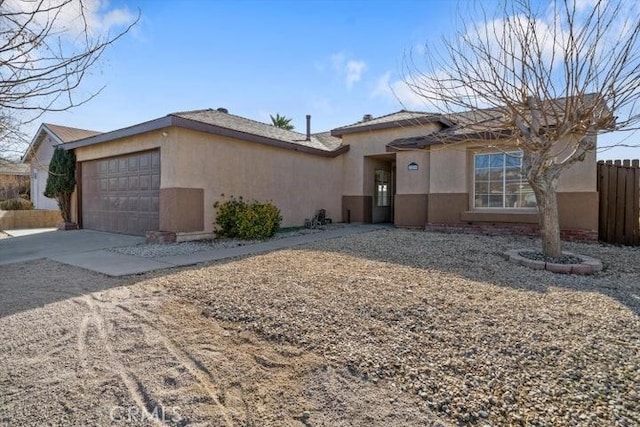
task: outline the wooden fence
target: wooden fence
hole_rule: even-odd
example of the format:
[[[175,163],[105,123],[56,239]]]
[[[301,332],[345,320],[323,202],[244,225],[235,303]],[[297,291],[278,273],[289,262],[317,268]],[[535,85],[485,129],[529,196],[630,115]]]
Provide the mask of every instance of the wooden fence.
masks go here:
[[[640,160],[633,160],[599,161],[597,166],[599,199],[599,239],[609,243],[628,245],[640,245]]]

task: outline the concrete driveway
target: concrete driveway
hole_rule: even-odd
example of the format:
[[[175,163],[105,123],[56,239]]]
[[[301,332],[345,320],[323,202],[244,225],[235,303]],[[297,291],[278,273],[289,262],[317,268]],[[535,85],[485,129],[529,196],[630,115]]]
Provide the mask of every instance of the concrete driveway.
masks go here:
[[[92,251],[122,246],[129,246],[144,242],[145,237],[86,230],[62,231],[57,230],[24,236],[0,239],[0,265],[28,261],[37,259],[58,257],[62,255],[82,254]]]

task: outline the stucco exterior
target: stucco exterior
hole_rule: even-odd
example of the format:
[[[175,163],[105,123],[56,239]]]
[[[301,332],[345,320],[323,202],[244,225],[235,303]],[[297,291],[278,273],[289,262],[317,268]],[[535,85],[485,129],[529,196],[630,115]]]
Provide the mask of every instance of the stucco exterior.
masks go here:
[[[349,153],[345,154],[344,190],[346,209],[343,205],[343,212],[351,211],[351,221],[376,222],[384,220],[375,204],[373,174],[375,169],[386,168],[394,172],[393,222],[398,226],[422,227],[426,224],[513,223],[538,223],[537,208],[506,209],[502,208],[488,209],[474,208],[473,198],[474,178],[474,154],[479,153],[509,151],[517,148],[506,145],[496,148],[488,148],[486,141],[474,140],[453,144],[437,144],[418,149],[410,149],[398,151],[389,150],[387,144],[396,139],[423,135],[438,129],[438,123],[373,131],[353,132],[342,136],[344,142],[351,146]],[[561,227],[567,229],[598,230],[598,198],[596,186],[596,153],[592,152],[587,155],[584,161],[574,164],[561,175],[558,186],[559,211]],[[368,213],[368,209],[359,207],[363,204],[372,203],[369,215],[354,218],[353,212]]]
[[[214,231],[215,211],[213,204],[230,196],[274,202],[283,215],[282,226],[301,226],[321,208],[335,221],[370,222],[391,222],[400,227],[423,227],[428,224],[537,223],[537,208],[479,208],[474,206],[474,154],[513,150],[510,146],[492,147],[482,140],[470,140],[453,144],[429,143],[420,144],[424,137],[449,125],[431,114],[417,120],[413,112],[399,111],[402,121],[394,122],[394,114],[337,129],[329,140],[302,134],[287,134],[268,125],[213,110],[173,115],[72,143],[80,169],[85,162],[154,150],[158,150],[160,158],[159,224],[160,230],[195,235],[210,234]],[[596,187],[596,156],[593,152],[564,172],[559,182],[558,195],[561,227],[565,229],[598,230],[598,195]],[[74,198],[74,218],[82,222],[82,182]],[[381,186],[374,176],[381,171],[388,180],[383,186],[389,197],[383,202],[376,195]],[[407,138],[415,145],[395,146],[391,142]]]
[[[342,157],[323,157],[210,134],[177,127],[171,127],[106,143],[76,148],[76,158],[80,162],[159,148],[161,158],[160,205],[172,205],[171,200],[161,200],[187,193],[183,191],[162,191],[172,189],[201,189],[203,195],[201,204],[191,195],[189,205],[184,209],[200,209],[193,204],[201,205],[203,221],[202,230],[195,230],[192,226],[182,231],[211,233],[214,229],[215,213],[214,202],[224,200],[229,196],[242,197],[246,200],[272,201],[280,210],[283,217],[282,226],[296,226],[304,223],[305,218],[310,218],[320,209],[326,209],[328,216],[341,219]],[[176,210],[168,208],[165,212],[161,209],[160,224],[176,224],[176,221],[163,217]]]

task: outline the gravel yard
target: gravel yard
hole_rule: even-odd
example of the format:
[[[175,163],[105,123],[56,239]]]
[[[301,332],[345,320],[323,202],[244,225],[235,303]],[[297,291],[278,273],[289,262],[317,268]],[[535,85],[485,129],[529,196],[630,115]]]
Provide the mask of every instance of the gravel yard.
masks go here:
[[[146,425],[126,418],[124,408],[137,408],[144,416],[163,404],[170,425],[290,425],[294,426],[375,425],[385,426],[432,425],[632,426],[640,424],[640,249],[591,244],[565,244],[565,250],[602,259],[604,271],[588,276],[558,275],[510,264],[502,254],[509,249],[537,247],[538,241],[524,237],[493,237],[398,230],[382,230],[241,259],[100,284],[101,291],[0,317],[0,350],[4,358],[0,374],[0,425],[46,424]],[[47,265],[33,262],[45,282]],[[3,266],[4,277],[11,277],[10,266]]]
[[[170,244],[147,244],[143,243],[138,245],[111,248],[110,251],[126,255],[138,256],[149,258],[192,254],[203,251],[215,249],[224,249],[260,243],[262,241],[256,240],[251,241],[225,238],[211,239],[172,243]],[[338,223],[311,229],[304,228],[281,231],[275,234],[270,240],[275,240],[302,235],[321,233],[321,232],[338,228],[345,228],[346,224]]]

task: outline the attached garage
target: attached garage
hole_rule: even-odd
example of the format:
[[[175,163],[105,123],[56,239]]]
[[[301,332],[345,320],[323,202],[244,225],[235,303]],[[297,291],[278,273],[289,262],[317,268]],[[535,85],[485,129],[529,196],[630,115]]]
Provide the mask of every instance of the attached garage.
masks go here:
[[[160,150],[148,151],[82,162],[80,166],[81,172],[81,207],[82,227],[88,229],[138,235],[143,235],[148,231],[159,230],[160,157]]]

